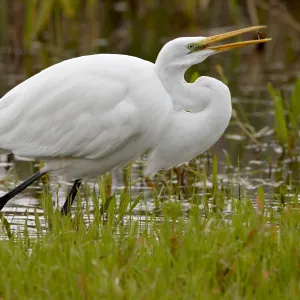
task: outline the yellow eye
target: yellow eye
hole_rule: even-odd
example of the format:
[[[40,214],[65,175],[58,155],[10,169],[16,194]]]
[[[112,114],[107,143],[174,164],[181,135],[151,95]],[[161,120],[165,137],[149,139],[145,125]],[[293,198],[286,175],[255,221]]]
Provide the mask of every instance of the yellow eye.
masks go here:
[[[195,44],[190,44],[186,47],[190,50],[193,50],[195,48]]]

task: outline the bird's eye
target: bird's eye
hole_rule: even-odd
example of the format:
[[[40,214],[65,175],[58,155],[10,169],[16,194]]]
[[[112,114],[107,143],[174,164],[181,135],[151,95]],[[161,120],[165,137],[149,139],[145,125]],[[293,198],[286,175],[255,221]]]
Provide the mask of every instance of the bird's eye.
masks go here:
[[[186,47],[190,50],[193,50],[195,48],[195,44],[190,44]]]

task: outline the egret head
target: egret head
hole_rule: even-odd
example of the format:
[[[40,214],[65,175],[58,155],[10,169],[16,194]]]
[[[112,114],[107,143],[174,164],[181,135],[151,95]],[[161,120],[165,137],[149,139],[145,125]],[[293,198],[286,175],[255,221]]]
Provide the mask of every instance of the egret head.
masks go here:
[[[231,43],[223,45],[215,45],[215,43],[219,42],[224,40],[247,32],[256,31],[260,29],[265,28],[265,26],[256,26],[247,28],[233,31],[226,33],[216,35],[209,37],[183,37],[175,39],[167,43],[162,49],[159,54],[157,59],[156,64],[167,66],[172,66],[172,65],[185,67],[187,68],[192,65],[200,63],[206,59],[209,56],[216,53],[226,51],[232,49],[265,42],[269,41],[271,39],[261,39],[253,40]]]

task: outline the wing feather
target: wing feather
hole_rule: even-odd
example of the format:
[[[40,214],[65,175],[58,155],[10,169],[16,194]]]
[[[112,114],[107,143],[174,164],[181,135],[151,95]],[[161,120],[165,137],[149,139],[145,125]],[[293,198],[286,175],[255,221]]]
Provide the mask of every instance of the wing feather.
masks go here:
[[[141,123],[136,106],[128,89],[128,84],[118,78],[100,76],[96,73],[78,75],[76,71],[61,76],[57,74],[55,80],[51,82],[47,81],[47,76],[39,76],[35,81],[31,79],[31,84],[14,90],[0,100],[0,148],[9,150],[20,156],[31,157],[75,157],[97,159],[102,157],[120,147],[133,136],[142,133]]]

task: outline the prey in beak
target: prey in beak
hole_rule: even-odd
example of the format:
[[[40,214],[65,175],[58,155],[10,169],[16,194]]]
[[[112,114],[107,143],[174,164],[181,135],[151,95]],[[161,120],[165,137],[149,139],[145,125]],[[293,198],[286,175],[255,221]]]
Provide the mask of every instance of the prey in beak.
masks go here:
[[[260,26],[255,26],[237,30],[208,37],[198,42],[196,47],[195,47],[194,51],[204,50],[205,49],[213,50],[217,52],[225,51],[250,45],[258,44],[267,42],[271,40],[271,38],[265,38],[261,39],[260,36],[260,31],[258,31],[267,27],[262,25]],[[213,44],[233,37],[238,36],[245,33],[251,32],[253,31],[257,31],[258,40],[251,40],[232,43],[222,45],[218,45],[214,46]]]

